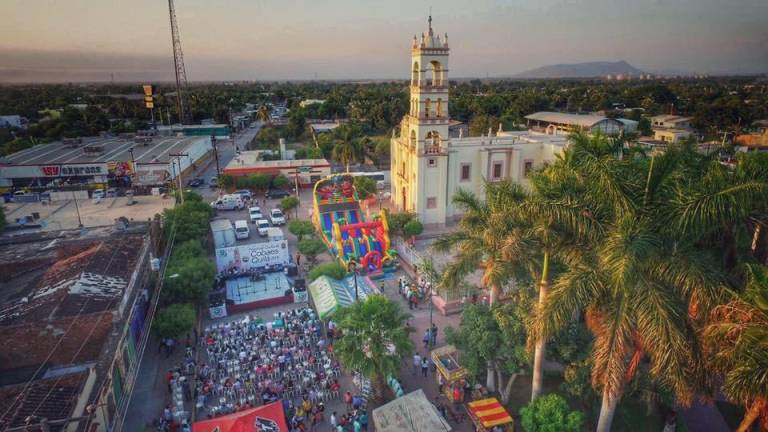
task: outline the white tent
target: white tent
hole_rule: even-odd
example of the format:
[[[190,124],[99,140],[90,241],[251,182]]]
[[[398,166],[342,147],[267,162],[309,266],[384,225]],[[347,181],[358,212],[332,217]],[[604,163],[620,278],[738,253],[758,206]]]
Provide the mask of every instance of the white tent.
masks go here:
[[[423,390],[419,389],[373,410],[372,416],[376,432],[431,432],[450,431],[451,427],[448,423],[439,413],[436,408],[427,398]]]

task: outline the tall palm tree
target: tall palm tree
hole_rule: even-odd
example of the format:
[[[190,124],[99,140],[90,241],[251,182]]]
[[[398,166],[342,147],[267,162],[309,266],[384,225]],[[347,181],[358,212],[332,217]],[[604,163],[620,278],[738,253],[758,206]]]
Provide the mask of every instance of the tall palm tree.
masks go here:
[[[745,432],[751,430],[753,423],[759,419],[763,430],[768,429],[768,278],[765,267],[747,266],[747,287],[742,295],[736,296],[726,304],[715,307],[711,315],[711,323],[704,329],[704,337],[709,349],[712,366],[724,375],[723,392],[730,400],[744,405],[745,415],[736,432]]]
[[[536,320],[537,333],[544,337],[555,335],[575,316],[585,311],[588,325],[594,336],[592,382],[602,393],[602,405],[597,430],[603,432],[610,430],[615,410],[627,384],[635,375],[641,361],[648,360],[653,380],[670,387],[682,403],[689,402],[704,380],[700,349],[690,310],[692,303],[704,308],[716,303],[725,283],[715,262],[694,247],[698,239],[668,225],[670,200],[681,176],[678,154],[671,152],[651,160],[637,159],[619,161],[610,155],[577,146],[564,160],[568,159],[576,180],[584,189],[582,201],[592,218],[598,221],[603,231],[594,234],[586,248],[563,259],[568,268],[554,282]]]
[[[397,376],[402,360],[413,353],[414,346],[409,336],[406,321],[412,317],[400,309],[399,305],[383,295],[371,295],[363,301],[356,302],[333,313],[333,318],[337,323],[342,335],[335,346],[335,351],[346,368],[358,370],[371,381],[374,396],[380,400],[386,399],[385,395],[387,390],[386,379],[388,375]]]
[[[482,268],[482,284],[490,290],[489,300],[491,308],[496,302],[502,286],[509,282],[513,272],[513,265],[502,253],[506,237],[513,234],[514,222],[507,217],[511,206],[522,202],[526,195],[520,185],[505,180],[497,183],[484,182],[485,200],[481,199],[472,192],[460,190],[454,195],[453,202],[463,210],[463,215],[458,224],[458,229],[440,237],[433,243],[432,248],[439,252],[456,252],[452,262],[445,269],[441,283],[445,286],[457,286],[467,275]]]
[[[338,135],[339,139],[334,146],[333,151],[333,157],[345,166],[346,172],[350,172],[350,165],[352,162],[360,160],[362,152],[359,143],[354,138],[352,129],[346,126],[342,126],[339,128]]]
[[[270,105],[266,104],[262,104],[257,110],[256,114],[257,118],[266,124],[270,124],[271,120],[271,113],[272,109]]]

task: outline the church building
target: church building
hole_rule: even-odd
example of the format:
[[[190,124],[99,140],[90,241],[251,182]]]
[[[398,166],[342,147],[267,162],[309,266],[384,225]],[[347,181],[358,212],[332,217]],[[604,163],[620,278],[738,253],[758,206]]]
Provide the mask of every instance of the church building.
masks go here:
[[[425,226],[443,226],[460,217],[460,210],[453,205],[452,198],[459,189],[471,191],[482,197],[484,180],[497,181],[507,178],[525,185],[530,172],[552,162],[567,145],[566,136],[526,131],[509,132],[489,130],[487,135],[475,137],[463,136],[449,137],[450,114],[448,73],[449,47],[447,34],[437,35],[433,30],[430,15],[428,33],[413,38],[411,52],[410,108],[391,139],[391,203],[394,210],[416,213]]]

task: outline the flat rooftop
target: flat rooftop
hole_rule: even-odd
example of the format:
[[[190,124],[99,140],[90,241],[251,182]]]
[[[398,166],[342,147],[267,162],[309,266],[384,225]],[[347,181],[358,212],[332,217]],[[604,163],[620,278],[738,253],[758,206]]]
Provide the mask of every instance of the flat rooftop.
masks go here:
[[[258,159],[262,151],[243,151],[233,159],[229,163],[224,169],[240,169],[244,168],[267,169],[287,169],[308,166],[330,166],[329,162],[325,159],[280,160],[264,161]]]
[[[118,161],[127,162],[132,160],[129,150],[133,148],[135,160],[138,164],[161,163],[170,163],[170,158],[169,154],[182,152],[191,145],[207,138],[201,136],[169,137],[155,136],[149,145],[138,144],[132,139],[117,137],[106,138],[98,137],[83,138],[82,143],[77,147],[73,147],[60,141],[47,144],[40,144],[7,156],[0,158],[0,164],[14,166],[60,164],[73,164],[106,163],[112,161]],[[88,146],[103,146],[103,151],[98,153],[88,153],[83,149]]]

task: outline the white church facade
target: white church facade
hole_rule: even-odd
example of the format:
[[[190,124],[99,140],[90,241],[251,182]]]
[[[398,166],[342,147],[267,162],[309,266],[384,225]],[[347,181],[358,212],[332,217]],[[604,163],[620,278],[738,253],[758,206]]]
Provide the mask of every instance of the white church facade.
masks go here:
[[[418,39],[414,36],[411,53],[410,109],[401,122],[391,141],[391,205],[394,210],[416,213],[420,221],[427,226],[443,226],[460,216],[460,210],[453,205],[452,198],[460,188],[483,196],[483,180],[496,181],[509,178],[526,186],[530,172],[552,162],[568,144],[565,135],[554,135],[525,131],[519,132],[489,131],[486,136],[449,138],[450,113],[448,73],[449,47],[447,34],[440,36],[433,33],[430,16],[428,33]]]

